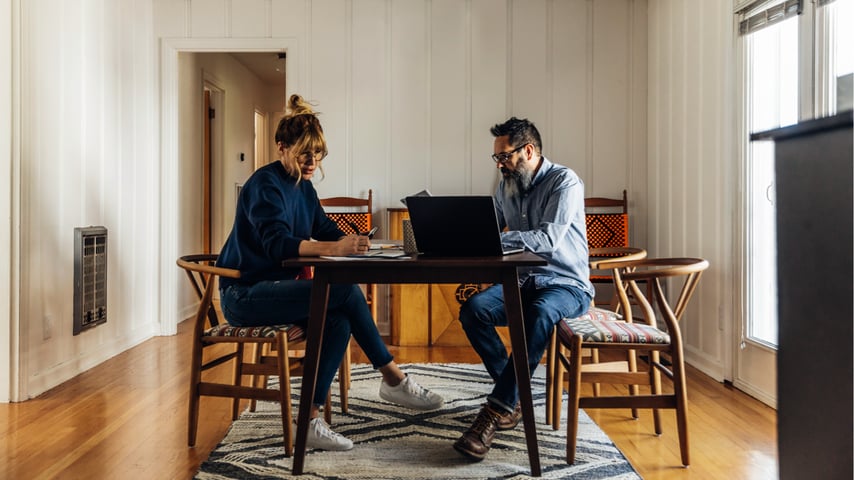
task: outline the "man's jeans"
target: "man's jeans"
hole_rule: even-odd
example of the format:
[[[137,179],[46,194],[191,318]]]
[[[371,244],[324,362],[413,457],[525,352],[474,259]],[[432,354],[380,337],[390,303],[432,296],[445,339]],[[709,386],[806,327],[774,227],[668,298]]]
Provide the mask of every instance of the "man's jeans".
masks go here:
[[[351,334],[376,369],[390,363],[393,359],[380,336],[361,289],[355,284],[331,284],[315,394],[313,399],[314,405],[323,405],[330,387],[347,347]],[[310,293],[312,285],[311,280],[282,280],[278,281],[261,281],[251,285],[232,284],[221,290],[221,308],[229,324],[236,326],[249,326],[294,324],[306,327],[309,315]]]
[[[518,400],[518,391],[516,383],[514,365],[495,327],[507,325],[502,286],[494,285],[473,296],[460,309],[460,322],[474,350],[478,353],[495,384],[492,393],[488,397],[489,402],[511,413]],[[529,376],[533,374],[545,351],[554,327],[562,318],[578,316],[586,312],[591,302],[591,298],[581,290],[568,286],[556,285],[538,289],[531,287],[520,287],[526,332],[527,349],[529,366]]]

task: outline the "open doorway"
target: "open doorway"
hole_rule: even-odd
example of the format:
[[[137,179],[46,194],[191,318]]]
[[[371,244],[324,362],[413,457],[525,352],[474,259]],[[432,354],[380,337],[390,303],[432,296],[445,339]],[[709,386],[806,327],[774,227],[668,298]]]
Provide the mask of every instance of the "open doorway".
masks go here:
[[[189,61],[202,76],[205,104],[201,109],[201,118],[197,124],[202,131],[201,159],[199,176],[202,182],[199,199],[203,220],[201,249],[206,253],[217,253],[227,237],[234,215],[239,189],[255,169],[269,162],[274,144],[268,133],[268,118],[284,103],[285,91],[284,57],[275,52],[247,53],[194,53]]]
[[[160,335],[171,335],[177,331],[180,309],[193,298],[182,286],[183,278],[174,273],[174,259],[188,252],[219,251],[233,220],[236,200],[235,184],[244,182],[255,169],[256,159],[255,136],[255,110],[267,114],[266,130],[270,149],[274,146],[271,129],[289,91],[299,91],[299,80],[292,69],[284,69],[285,59],[278,54],[288,51],[287,62],[298,66],[299,50],[293,39],[164,39],[161,52],[161,122],[160,195],[161,211],[159,279],[162,317]],[[269,64],[277,64],[278,70],[272,69],[280,80],[279,87],[268,87],[253,74],[234,80],[236,72],[248,72],[243,55],[273,57]],[[204,89],[205,85],[217,87],[210,89],[211,106],[215,110],[209,140],[204,139]],[[209,141],[210,165],[205,167],[203,147]],[[265,159],[258,154],[258,161],[268,162],[274,157],[268,154]],[[204,179],[207,167],[210,180]],[[217,106],[217,94],[221,104]]]

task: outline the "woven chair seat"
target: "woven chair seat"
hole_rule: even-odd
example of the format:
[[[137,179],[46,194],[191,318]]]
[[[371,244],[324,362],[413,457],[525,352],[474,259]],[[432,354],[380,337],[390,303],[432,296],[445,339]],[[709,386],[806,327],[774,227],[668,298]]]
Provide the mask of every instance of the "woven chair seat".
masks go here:
[[[638,323],[628,323],[622,320],[622,316],[614,312],[594,307],[584,314],[575,318],[565,318],[558,325],[558,332],[564,341],[568,342],[576,334],[581,335],[584,342],[607,343],[670,344],[670,337],[668,333],[646,324]]]
[[[256,338],[275,338],[278,332],[282,330],[287,331],[287,338],[289,342],[301,341],[305,339],[305,330],[302,326],[294,325],[266,326],[256,326],[238,327],[225,324],[220,324],[204,331],[203,337],[233,337]]]

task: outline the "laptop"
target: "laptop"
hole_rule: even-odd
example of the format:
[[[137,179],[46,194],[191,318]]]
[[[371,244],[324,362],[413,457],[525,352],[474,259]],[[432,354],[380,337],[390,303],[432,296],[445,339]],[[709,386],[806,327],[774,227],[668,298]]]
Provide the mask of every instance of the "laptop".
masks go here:
[[[499,227],[493,197],[484,195],[471,195],[467,196],[408,196],[406,202],[415,239],[420,254],[427,256],[455,257],[466,256],[497,256],[523,252],[522,248],[507,250],[502,249]]]

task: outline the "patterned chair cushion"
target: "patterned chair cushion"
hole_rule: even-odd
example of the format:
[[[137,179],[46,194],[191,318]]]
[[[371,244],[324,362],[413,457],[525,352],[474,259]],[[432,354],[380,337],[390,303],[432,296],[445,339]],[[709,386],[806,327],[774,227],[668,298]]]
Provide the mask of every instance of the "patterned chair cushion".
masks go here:
[[[567,342],[576,334],[581,335],[584,342],[615,343],[666,344],[670,343],[669,334],[656,328],[643,323],[626,323],[619,314],[594,307],[582,316],[575,318],[565,318],[559,324],[559,332],[563,341]]]
[[[305,331],[303,327],[295,325],[267,326],[237,327],[226,324],[220,324],[205,331],[203,336],[210,337],[230,337],[263,338],[274,338],[279,330],[283,330],[287,332],[287,338],[289,342],[297,341],[305,339]]]

